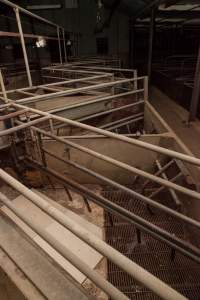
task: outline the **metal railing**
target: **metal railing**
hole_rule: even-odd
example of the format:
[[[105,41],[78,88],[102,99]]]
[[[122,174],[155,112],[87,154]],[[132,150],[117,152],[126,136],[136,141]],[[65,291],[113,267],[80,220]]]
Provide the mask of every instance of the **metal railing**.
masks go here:
[[[34,193],[4,171],[0,168],[0,177],[1,179],[28,199],[48,215],[50,216],[60,224],[70,231],[75,235],[111,261],[121,268],[135,279],[154,292],[163,299],[170,300],[185,300],[187,299],[147,271],[110,246],[90,232],[81,227],[75,222],[63,213],[51,205],[38,195]],[[65,258],[77,268],[108,295],[116,300],[128,300],[128,297],[126,296],[94,270],[90,268],[75,255],[60,243],[50,234],[46,231],[37,223],[29,219],[29,217],[20,212],[7,197],[0,192],[0,201],[7,207],[27,225],[49,244]]]

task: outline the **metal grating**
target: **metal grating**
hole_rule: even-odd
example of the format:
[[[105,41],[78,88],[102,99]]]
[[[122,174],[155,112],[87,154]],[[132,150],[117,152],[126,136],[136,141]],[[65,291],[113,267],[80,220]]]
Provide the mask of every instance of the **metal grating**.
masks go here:
[[[200,300],[200,269],[199,265],[188,258],[179,253],[176,253],[174,262],[171,259],[171,248],[161,242],[156,240],[146,233],[141,234],[142,239],[140,244],[138,244],[135,226],[117,217],[112,216],[112,223],[111,225],[109,213],[105,212],[105,234],[106,242],[125,255],[180,292],[191,300]],[[104,191],[103,195],[115,203],[139,215],[171,233],[181,238],[186,238],[186,236],[183,224],[175,219],[167,215],[154,210],[154,215],[150,214],[145,205],[141,202],[120,191],[113,190],[115,191]],[[108,260],[108,280],[123,292],[131,299],[138,300],[157,300],[161,299],[135,281],[134,279],[111,262]]]

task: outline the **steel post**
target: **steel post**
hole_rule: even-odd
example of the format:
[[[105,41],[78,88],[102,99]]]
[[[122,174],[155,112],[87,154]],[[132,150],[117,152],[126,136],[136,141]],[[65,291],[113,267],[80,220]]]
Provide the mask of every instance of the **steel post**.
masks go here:
[[[62,29],[63,41],[63,46],[64,52],[65,64],[67,62],[67,58],[66,45],[65,35],[65,31],[63,27]]]
[[[60,34],[60,28],[61,27],[57,26],[57,30],[58,44],[59,52],[60,62],[62,65],[62,51],[61,47]]]
[[[189,118],[188,122],[195,121],[195,120],[197,116],[198,107],[200,102],[200,43],[199,46],[198,55],[197,59],[195,75],[194,82],[194,87],[193,89],[191,102],[190,107]]]
[[[154,32],[155,30],[155,15],[156,9],[154,6],[151,10],[151,15],[149,31],[149,41],[148,58],[148,71],[149,85],[151,81],[152,65],[153,49]]]
[[[2,73],[1,68],[0,70],[0,82],[1,88],[3,95],[3,97],[6,104],[8,101],[8,100],[5,87]]]
[[[19,11],[19,9],[18,8],[14,8],[17,23],[20,36],[21,44],[24,58],[26,70],[27,75],[29,84],[29,85],[31,88],[33,84],[32,83],[31,73],[30,70],[28,58],[26,48],[23,32],[21,22]]]

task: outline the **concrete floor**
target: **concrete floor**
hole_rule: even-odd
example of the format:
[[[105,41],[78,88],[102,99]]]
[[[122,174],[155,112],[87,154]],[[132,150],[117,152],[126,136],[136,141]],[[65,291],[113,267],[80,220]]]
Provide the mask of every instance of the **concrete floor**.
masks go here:
[[[181,140],[196,157],[200,158],[200,121],[197,120],[189,125],[187,124],[188,116],[188,111],[176,103],[165,94],[157,88],[153,86],[150,90],[150,94],[149,99],[150,102],[164,119]]]

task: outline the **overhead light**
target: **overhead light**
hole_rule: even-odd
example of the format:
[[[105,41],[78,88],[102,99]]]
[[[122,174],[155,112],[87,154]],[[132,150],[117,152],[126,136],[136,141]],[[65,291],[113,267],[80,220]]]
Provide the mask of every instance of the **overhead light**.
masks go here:
[[[45,39],[42,37],[38,37],[37,41],[36,42],[36,46],[39,48],[44,48],[46,45],[47,44]]]

